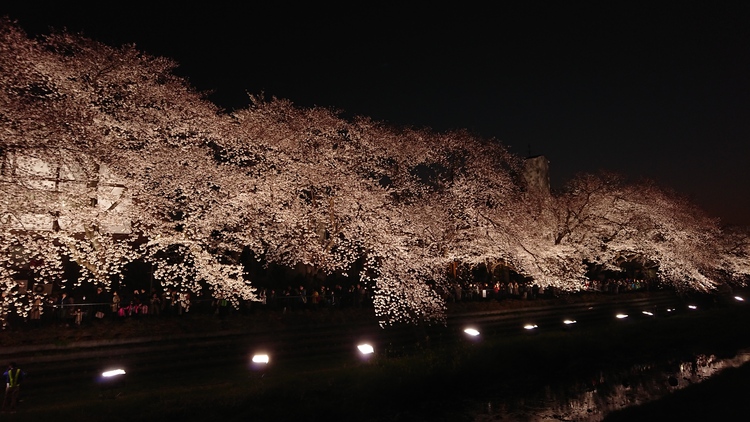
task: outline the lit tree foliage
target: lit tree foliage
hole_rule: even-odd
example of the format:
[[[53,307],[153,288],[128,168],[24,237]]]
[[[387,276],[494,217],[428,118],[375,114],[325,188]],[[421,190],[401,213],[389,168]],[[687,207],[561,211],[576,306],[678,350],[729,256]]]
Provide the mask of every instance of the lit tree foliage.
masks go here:
[[[576,256],[578,261],[599,265],[608,270],[622,270],[621,264],[625,261],[637,261],[643,265],[657,268],[661,279],[679,289],[709,291],[714,289],[719,280],[712,278],[712,273],[720,264],[719,248],[707,245],[720,245],[723,240],[718,221],[707,217],[703,212],[682,198],[666,191],[650,182],[626,183],[618,176],[609,174],[598,175],[582,174],[571,181],[567,189],[557,198],[555,210],[554,245],[566,245],[572,250],[569,256]]]
[[[721,276],[727,277],[734,282],[742,284],[750,278],[750,228],[746,227],[732,227],[725,230],[724,237],[724,241],[719,244],[721,257],[719,268],[716,272]]]
[[[28,300],[18,293],[15,281],[22,270],[42,280],[62,279],[63,258],[77,262],[82,272],[78,281],[110,286],[130,261],[147,260],[161,285],[184,293],[209,291],[236,304],[257,297],[237,258],[246,249],[263,262],[346,276],[373,292],[375,311],[383,324],[444,320],[444,292],[452,287],[446,270],[456,263],[469,267],[505,265],[540,285],[574,291],[583,287],[589,265],[620,271],[623,261],[637,261],[657,269],[662,281],[681,289],[711,290],[724,281],[744,283],[749,275],[747,237],[727,236],[718,224],[688,202],[649,183],[632,184],[612,175],[580,175],[563,192],[551,194],[530,189],[523,177],[523,162],[495,140],[484,140],[463,131],[436,133],[428,129],[396,128],[361,117],[346,121],[336,111],[320,108],[302,109],[285,100],[250,97],[249,107],[227,114],[192,90],[186,81],[173,75],[175,62],[141,53],[133,46],[109,47],[74,34],[54,33],[41,39],[29,39],[16,24],[4,19],[0,24],[0,243],[0,287],[5,308],[15,306],[19,315],[28,311]]]
[[[56,33],[39,40],[29,40],[15,24],[5,20],[0,27],[0,60],[2,68],[0,75],[0,122],[3,127],[0,149],[2,161],[2,186],[4,197],[1,222],[7,242],[20,242],[19,232],[36,231],[62,254],[78,263],[83,274],[78,282],[91,281],[108,287],[128,262],[154,255],[133,246],[135,238],[174,239],[181,244],[190,243],[192,270],[210,284],[231,291],[237,298],[254,299],[254,290],[243,280],[237,285],[236,265],[219,261],[215,255],[224,246],[211,235],[222,227],[208,227],[220,213],[213,214],[207,221],[201,220],[218,200],[226,204],[227,190],[221,190],[221,181],[235,185],[236,181],[211,175],[222,174],[206,147],[213,134],[205,128],[220,128],[217,108],[192,91],[184,81],[172,75],[175,64],[170,60],[143,55],[132,46],[113,48],[68,33]],[[61,261],[47,258],[42,261],[50,273],[61,270]],[[13,287],[9,284],[4,290],[12,297]],[[219,280],[226,277],[227,289]],[[41,273],[40,280],[51,281]]]

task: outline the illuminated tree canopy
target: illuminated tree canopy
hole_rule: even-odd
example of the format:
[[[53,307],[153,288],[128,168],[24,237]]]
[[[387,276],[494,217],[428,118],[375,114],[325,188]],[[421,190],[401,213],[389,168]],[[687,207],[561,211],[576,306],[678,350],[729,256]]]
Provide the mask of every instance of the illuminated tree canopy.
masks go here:
[[[582,288],[590,265],[620,272],[622,261],[636,261],[657,270],[659,280],[678,289],[710,291],[722,283],[746,283],[750,270],[748,233],[727,230],[688,201],[649,182],[629,183],[614,175],[579,175],[562,192],[540,192],[529,188],[524,177],[524,160],[510,153],[499,141],[483,139],[463,131],[436,133],[428,129],[396,128],[362,117],[345,121],[336,111],[320,108],[302,109],[285,100],[250,96],[248,108],[229,113],[218,108],[172,72],[178,65],[169,59],[149,56],[132,46],[110,47],[65,31],[32,40],[13,22],[0,21],[0,282],[4,308],[27,314],[30,300],[15,287],[22,268],[44,283],[65,278],[64,260],[76,262],[82,271],[76,283],[93,283],[110,288],[130,262],[150,262],[161,285],[186,292],[206,288],[237,303],[257,299],[256,290],[238,258],[247,249],[264,262],[348,276],[354,283],[364,283],[374,294],[375,311],[383,324],[443,320],[445,305],[441,292],[456,282],[447,271],[452,266],[506,266],[535,284],[573,291]]]

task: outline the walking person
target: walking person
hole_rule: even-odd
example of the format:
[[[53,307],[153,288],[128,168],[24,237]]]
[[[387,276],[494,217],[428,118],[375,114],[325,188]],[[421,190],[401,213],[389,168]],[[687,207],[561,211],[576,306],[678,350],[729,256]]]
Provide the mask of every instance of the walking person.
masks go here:
[[[19,368],[17,366],[15,362],[11,362],[6,372],[2,373],[6,383],[5,395],[3,402],[2,410],[5,411],[15,412],[20,394],[20,388],[21,382],[27,374]]]

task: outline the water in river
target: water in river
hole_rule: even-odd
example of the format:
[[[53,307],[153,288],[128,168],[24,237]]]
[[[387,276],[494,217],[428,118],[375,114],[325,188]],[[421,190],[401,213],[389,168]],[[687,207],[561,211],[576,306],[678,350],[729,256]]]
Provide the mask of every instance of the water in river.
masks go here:
[[[511,399],[501,398],[487,400],[477,405],[475,420],[479,422],[502,421],[569,421],[592,422],[602,421],[608,413],[628,407],[640,405],[664,397],[672,392],[701,382],[727,368],[738,367],[750,361],[750,349],[743,349],[732,358],[719,358],[714,355],[698,355],[688,359],[680,359],[660,364],[642,364],[607,373],[600,373],[596,379],[578,380],[555,386],[547,386],[537,396]]]

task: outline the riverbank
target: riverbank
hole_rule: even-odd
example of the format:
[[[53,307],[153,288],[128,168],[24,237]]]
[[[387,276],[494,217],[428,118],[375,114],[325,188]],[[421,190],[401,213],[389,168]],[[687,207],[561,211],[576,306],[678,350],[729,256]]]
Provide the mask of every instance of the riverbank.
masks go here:
[[[371,307],[359,308],[349,307],[345,308],[333,307],[307,308],[285,311],[256,305],[247,312],[232,311],[224,319],[209,310],[196,310],[179,315],[148,315],[122,318],[115,315],[108,315],[102,319],[87,318],[79,325],[70,320],[57,318],[51,309],[40,321],[18,321],[5,330],[0,331],[0,344],[5,347],[44,345],[67,345],[88,341],[125,339],[168,335],[214,333],[221,331],[243,330],[251,332],[255,326],[267,329],[290,327],[300,327],[339,323],[343,321],[361,321],[376,326],[378,322]],[[551,298],[528,300],[517,299],[464,301],[447,303],[447,315],[562,306],[577,303],[604,303],[647,296],[648,292],[629,292],[617,295],[597,293],[585,293],[569,294]]]
[[[396,358],[375,357],[369,361],[336,360],[326,356],[312,356],[293,365],[272,365],[261,371],[245,367],[196,367],[188,373],[149,373],[126,379],[119,385],[90,385],[62,386],[55,393],[35,391],[30,380],[21,410],[9,420],[29,421],[53,418],[60,420],[88,419],[114,422],[129,420],[199,420],[220,418],[224,420],[324,421],[337,420],[364,421],[405,420],[412,421],[471,421],[476,417],[476,404],[500,397],[518,401],[562,380],[580,383],[598,377],[602,370],[698,353],[722,354],[750,346],[750,310],[744,306],[730,306],[695,312],[686,312],[670,317],[619,324],[616,329],[606,326],[532,333],[454,344],[449,347],[427,348],[418,353]]]
[[[639,406],[630,407],[607,415],[604,422],[620,422],[658,420],[663,421],[675,420],[686,421],[734,421],[747,419],[747,402],[750,391],[750,364],[746,364],[738,368],[729,368],[717,375],[707,380],[683,390],[677,391],[672,394],[661,399]]]

